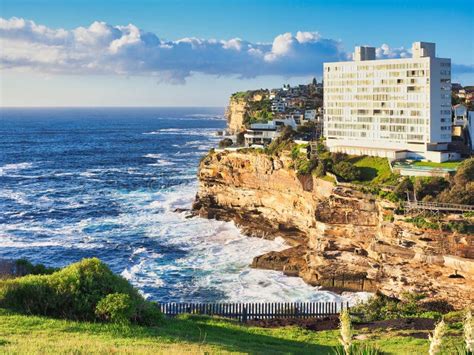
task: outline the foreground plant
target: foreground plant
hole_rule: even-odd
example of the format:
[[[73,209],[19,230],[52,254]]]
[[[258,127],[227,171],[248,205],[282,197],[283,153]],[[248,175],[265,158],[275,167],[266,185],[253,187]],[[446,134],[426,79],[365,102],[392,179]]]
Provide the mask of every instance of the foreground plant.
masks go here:
[[[474,331],[472,313],[469,309],[466,313],[463,324],[464,334],[464,339],[466,344],[466,348],[467,352],[473,353],[474,351]]]
[[[429,351],[429,355],[435,355],[440,353],[442,344],[442,339],[445,333],[447,328],[446,325],[442,319],[436,326],[434,330],[433,335],[429,335],[430,344]]]
[[[352,337],[353,335],[352,326],[350,316],[348,309],[341,311],[340,318],[340,334],[341,336],[339,340],[342,345],[344,349],[345,354],[350,354],[351,352]]]

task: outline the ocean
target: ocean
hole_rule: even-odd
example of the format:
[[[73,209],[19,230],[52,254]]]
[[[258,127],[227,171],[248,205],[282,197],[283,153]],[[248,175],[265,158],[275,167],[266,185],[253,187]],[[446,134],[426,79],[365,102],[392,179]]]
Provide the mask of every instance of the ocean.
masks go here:
[[[197,190],[196,173],[200,158],[220,141],[215,131],[224,129],[223,109],[211,108],[37,108],[33,109],[3,108],[0,112],[0,259],[26,258],[33,262],[60,267],[87,257],[97,257],[109,265],[112,270],[126,278],[148,298],[162,302],[341,301],[341,296],[306,285],[300,278],[288,277],[277,271],[258,270],[248,267],[254,257],[272,250],[280,250],[287,247],[282,239],[271,241],[243,236],[233,223],[202,219],[198,217],[189,218],[175,209],[190,208]]]

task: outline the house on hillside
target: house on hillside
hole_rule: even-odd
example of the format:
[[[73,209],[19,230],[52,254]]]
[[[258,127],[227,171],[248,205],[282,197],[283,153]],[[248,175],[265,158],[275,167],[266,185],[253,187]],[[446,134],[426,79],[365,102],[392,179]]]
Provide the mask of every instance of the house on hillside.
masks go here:
[[[272,140],[278,137],[280,133],[284,126],[290,126],[294,129],[296,129],[297,125],[294,119],[275,119],[266,123],[255,123],[250,125],[250,128],[247,129],[244,135],[245,142],[245,146],[249,147],[254,146],[264,146],[270,144]]]

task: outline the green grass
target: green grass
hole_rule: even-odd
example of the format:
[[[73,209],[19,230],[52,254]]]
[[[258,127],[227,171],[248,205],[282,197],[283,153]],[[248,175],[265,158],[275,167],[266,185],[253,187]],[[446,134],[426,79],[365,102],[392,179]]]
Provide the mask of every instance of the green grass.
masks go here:
[[[327,175],[323,175],[325,176],[321,177],[321,179],[335,184],[336,183],[336,179],[335,181],[334,177]]]
[[[43,353],[72,353],[76,354],[103,353],[174,354],[195,353],[254,353],[319,354],[332,354],[332,348],[338,344],[338,331],[327,331],[315,332],[292,327],[269,329],[243,326],[235,322],[214,318],[194,316],[187,316],[176,319],[167,319],[159,327],[123,326],[108,324],[60,320],[43,317],[19,315],[0,309],[0,353]],[[364,342],[375,344],[388,354],[403,354],[426,353],[428,348],[428,340],[410,336],[407,332],[394,332],[383,329],[375,331],[358,331],[358,336],[367,338]],[[447,343],[446,353],[452,353],[454,346],[462,342],[461,337],[450,338]]]
[[[397,176],[391,172],[388,160],[385,158],[374,157],[368,156],[354,156],[349,158],[349,161],[359,168],[361,172],[361,182],[365,182],[373,184],[391,184],[396,182]]]
[[[463,162],[461,161],[454,161],[439,163],[431,162],[417,161],[412,164],[414,166],[428,167],[439,168],[450,168],[455,169]]]

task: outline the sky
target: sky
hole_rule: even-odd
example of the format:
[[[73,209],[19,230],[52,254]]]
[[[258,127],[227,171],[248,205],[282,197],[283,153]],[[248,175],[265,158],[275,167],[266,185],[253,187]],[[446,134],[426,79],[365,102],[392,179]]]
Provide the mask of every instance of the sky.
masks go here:
[[[474,85],[474,8],[472,1],[382,0],[281,1],[185,0],[113,0],[0,0],[0,106],[225,106],[232,92],[249,89],[278,87],[285,83],[296,84],[309,82],[313,77],[321,78],[322,62],[347,60],[355,45],[369,45],[377,47],[377,58],[393,58],[409,56],[412,41],[436,42],[437,56],[452,58],[453,82]]]

